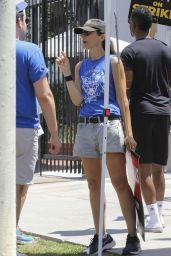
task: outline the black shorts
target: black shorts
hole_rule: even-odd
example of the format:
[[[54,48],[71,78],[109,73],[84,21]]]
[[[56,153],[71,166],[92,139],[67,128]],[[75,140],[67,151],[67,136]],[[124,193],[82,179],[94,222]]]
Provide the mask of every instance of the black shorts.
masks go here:
[[[132,114],[132,126],[134,138],[136,140],[137,144],[136,152],[140,155],[140,163],[153,163],[161,165],[167,165],[168,153],[169,136],[170,124],[170,117],[168,116],[154,115],[137,115]]]

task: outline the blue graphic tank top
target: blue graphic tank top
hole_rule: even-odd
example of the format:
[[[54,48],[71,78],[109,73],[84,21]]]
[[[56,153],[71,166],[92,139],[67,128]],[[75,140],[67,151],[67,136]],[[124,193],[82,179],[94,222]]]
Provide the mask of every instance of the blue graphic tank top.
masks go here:
[[[82,91],[83,98],[83,102],[80,109],[80,116],[85,117],[103,115],[104,107],[104,96],[105,74],[105,56],[103,56],[96,60],[91,60],[90,58],[83,60],[80,67],[79,74],[80,80],[80,84]],[[116,95],[114,82],[112,72],[112,56],[110,57],[110,61],[109,94],[109,106],[111,114],[114,114],[120,116],[121,114],[119,106],[116,100]]]

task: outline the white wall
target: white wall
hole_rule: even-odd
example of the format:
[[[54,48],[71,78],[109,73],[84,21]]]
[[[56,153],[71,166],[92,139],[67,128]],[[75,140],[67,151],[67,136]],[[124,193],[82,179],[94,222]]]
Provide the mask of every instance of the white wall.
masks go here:
[[[128,21],[128,15],[130,3],[130,0],[112,0],[112,10],[116,10],[115,11],[117,15],[118,24],[119,38],[120,39],[124,41],[131,42],[133,41],[133,39],[130,35],[130,33]],[[113,34],[115,30],[115,24],[114,17],[112,14],[112,19],[111,24],[113,24],[113,27],[111,25],[111,29],[113,28]]]

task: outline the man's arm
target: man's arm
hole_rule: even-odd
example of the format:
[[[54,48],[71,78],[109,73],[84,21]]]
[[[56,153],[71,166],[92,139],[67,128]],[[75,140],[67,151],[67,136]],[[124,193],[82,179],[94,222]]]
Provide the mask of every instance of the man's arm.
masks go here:
[[[135,53],[134,52],[132,48],[128,46],[129,47],[127,47],[122,51],[121,56],[121,60],[122,60],[125,72],[126,82],[126,90],[128,99],[130,98],[131,90],[133,79],[134,60]]]
[[[49,149],[49,153],[54,154],[55,154],[59,153],[61,145],[60,141],[58,137],[58,130],[56,116],[56,110],[55,105],[54,98],[49,86],[48,82],[47,77],[45,77],[39,80],[34,83],[34,87],[35,93],[40,105],[45,119],[51,135]]]
[[[131,90],[133,79],[133,71],[129,70],[125,70],[126,82],[126,89],[128,100],[130,98]]]

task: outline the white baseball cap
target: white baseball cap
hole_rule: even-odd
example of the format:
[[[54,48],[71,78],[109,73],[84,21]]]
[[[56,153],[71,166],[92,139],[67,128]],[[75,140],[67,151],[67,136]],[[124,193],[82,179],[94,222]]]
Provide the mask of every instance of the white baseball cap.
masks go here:
[[[24,1],[20,0],[16,0],[16,14],[19,14],[17,13],[24,11],[22,10],[26,10],[24,9],[29,5]]]

